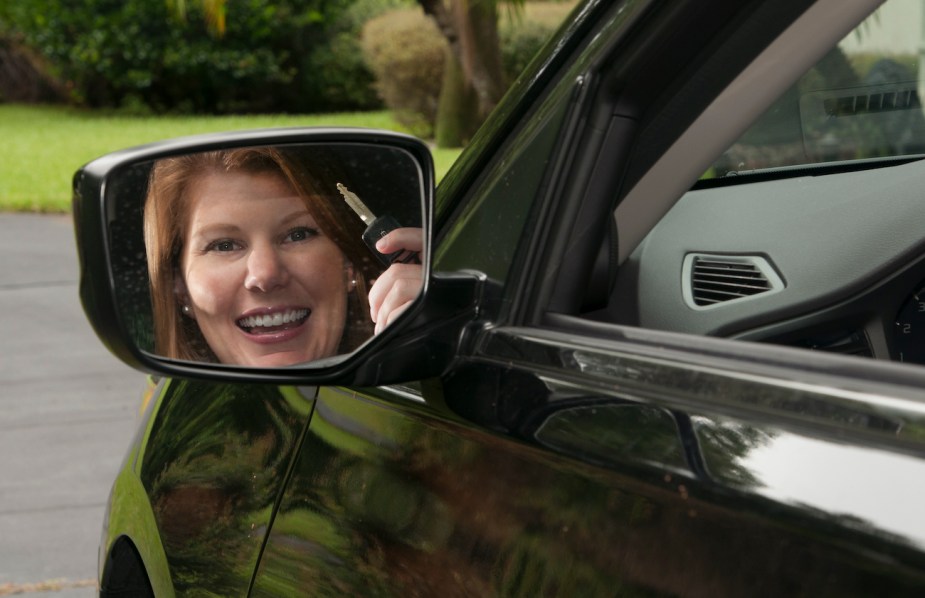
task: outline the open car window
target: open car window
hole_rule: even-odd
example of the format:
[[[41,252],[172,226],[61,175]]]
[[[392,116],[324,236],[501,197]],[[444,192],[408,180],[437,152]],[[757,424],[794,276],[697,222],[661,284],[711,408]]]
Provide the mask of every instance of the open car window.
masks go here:
[[[925,166],[925,120],[919,71],[925,46],[925,2],[889,0],[823,56],[716,158],[701,180],[681,196],[625,257],[604,311],[588,314],[589,319],[659,330],[738,339],[925,365],[925,206],[922,202]],[[634,213],[620,205],[615,216],[622,235],[632,228]]]
[[[703,177],[707,179],[728,177],[759,170],[857,160],[867,160],[925,154],[925,120],[922,103],[922,54],[925,50],[925,23],[923,3],[916,0],[889,0],[820,60],[730,147],[714,163]]]

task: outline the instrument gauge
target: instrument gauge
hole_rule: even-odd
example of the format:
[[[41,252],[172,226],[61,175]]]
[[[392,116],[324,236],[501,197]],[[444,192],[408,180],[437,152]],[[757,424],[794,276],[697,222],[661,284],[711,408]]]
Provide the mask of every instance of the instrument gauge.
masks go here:
[[[907,299],[899,311],[895,321],[893,337],[895,349],[895,357],[898,361],[920,364],[925,364],[925,285]]]

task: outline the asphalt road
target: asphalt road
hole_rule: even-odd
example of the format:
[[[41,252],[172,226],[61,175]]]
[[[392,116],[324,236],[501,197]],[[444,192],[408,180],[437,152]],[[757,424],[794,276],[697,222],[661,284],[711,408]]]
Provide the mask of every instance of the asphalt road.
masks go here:
[[[97,552],[104,510],[110,487],[135,429],[143,377],[108,353],[87,324],[78,300],[78,270],[71,218],[66,216],[0,214],[0,433],[0,596],[20,592],[27,597],[50,596],[62,598],[96,595]]]

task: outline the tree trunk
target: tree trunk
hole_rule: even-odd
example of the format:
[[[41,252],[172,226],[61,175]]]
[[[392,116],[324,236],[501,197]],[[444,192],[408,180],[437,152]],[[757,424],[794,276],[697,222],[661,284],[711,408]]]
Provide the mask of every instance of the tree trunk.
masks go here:
[[[501,63],[500,45],[497,27],[497,2],[490,0],[449,0],[449,6],[442,0],[418,0],[423,9],[435,22],[447,41],[451,52],[461,69],[466,86],[474,92],[477,104],[476,113],[479,123],[493,110],[506,88]],[[441,90],[441,110],[445,100],[451,102],[450,90]],[[448,81],[454,85],[456,75],[444,76],[444,84]],[[438,111],[438,128],[442,118]],[[451,66],[449,59],[446,65]]]
[[[480,116],[484,119],[495,107],[506,89],[502,70],[500,44],[497,25],[497,3],[486,0],[451,0],[460,41],[459,47],[462,54],[460,61],[467,79],[471,84],[477,96]]]
[[[482,120],[479,116],[477,98],[472,87],[466,81],[462,67],[453,53],[447,49],[443,77],[436,117],[435,130],[436,145],[441,148],[460,147],[466,144],[480,124]]]

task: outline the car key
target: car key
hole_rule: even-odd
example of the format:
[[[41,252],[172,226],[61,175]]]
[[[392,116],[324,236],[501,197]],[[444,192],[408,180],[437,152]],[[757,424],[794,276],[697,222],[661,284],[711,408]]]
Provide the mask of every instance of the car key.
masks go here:
[[[362,236],[363,241],[374,254],[387,266],[393,263],[420,263],[418,252],[401,250],[388,254],[383,254],[376,249],[376,242],[397,228],[401,228],[401,224],[396,219],[389,215],[385,215],[377,217],[360,199],[357,195],[340,183],[336,183],[336,187],[343,197],[345,201],[367,227]]]

